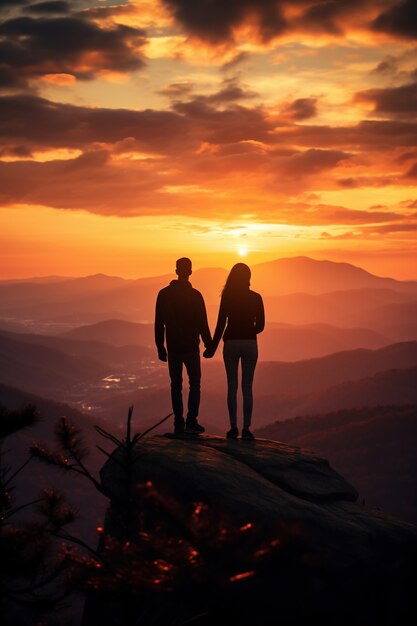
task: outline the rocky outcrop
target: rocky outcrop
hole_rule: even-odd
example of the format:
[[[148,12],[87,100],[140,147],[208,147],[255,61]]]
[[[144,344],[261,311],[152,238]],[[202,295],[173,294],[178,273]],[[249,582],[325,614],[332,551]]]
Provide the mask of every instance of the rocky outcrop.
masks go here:
[[[150,481],[160,490],[181,503],[202,501],[218,512],[227,514],[239,523],[256,522],[268,527],[280,522],[296,522],[321,548],[331,560],[333,549],[337,549],[339,566],[342,553],[346,560],[370,558],[379,545],[401,545],[416,535],[414,527],[384,514],[376,509],[368,509],[357,502],[357,491],[331,468],[328,462],[308,451],[281,443],[262,439],[252,442],[229,440],[211,436],[182,436],[165,435],[151,437],[142,441],[135,449],[132,480],[135,484]],[[118,449],[101,470],[101,480],[111,500],[116,504],[124,484],[123,450]]]
[[[357,491],[331,468],[326,460],[318,457],[310,452],[273,441],[260,439],[255,441],[229,440],[219,437],[205,435],[193,437],[187,436],[167,435],[147,438],[135,449],[137,477],[146,477],[176,489],[187,482],[190,489],[189,495],[196,494],[206,497],[215,496],[216,503],[220,499],[226,507],[231,508],[237,503],[239,511],[247,500],[246,512],[262,510],[262,493],[270,488],[277,492],[275,498],[280,505],[283,494],[316,503],[328,503],[341,500],[357,501]],[[102,482],[112,491],[116,488],[120,466],[116,467],[113,460],[123,456],[123,450],[118,450],[101,471]]]
[[[115,537],[138,541],[137,519],[146,512],[147,500],[143,496],[143,485],[152,485],[174,511],[172,533],[178,537],[178,523],[183,526],[185,540],[192,543],[195,530],[191,518],[177,512],[188,511],[197,503],[203,503],[218,519],[226,519],[238,529],[249,526],[259,530],[258,537],[278,536],[284,545],[283,528],[295,529],[299,546],[280,553],[275,562],[270,559],[267,568],[255,576],[256,563],[250,574],[256,582],[243,593],[253,594],[250,608],[240,607],[238,614],[230,607],[242,602],[243,595],[234,600],[228,609],[223,607],[229,602],[229,591],[224,596],[224,588],[205,608],[196,624],[258,624],[262,626],[276,623],[293,624],[406,624],[411,610],[410,596],[415,570],[413,563],[417,535],[415,527],[376,510],[367,508],[357,501],[356,490],[331,468],[328,462],[309,451],[268,440],[236,441],[210,436],[174,436],[168,434],[141,439],[127,462],[125,449],[117,448],[101,470],[102,485],[111,501],[104,532]],[[157,611],[170,607],[151,623],[187,623],[199,609],[198,602],[191,611],[176,615],[175,611],[186,608],[189,595],[181,596],[176,605],[172,595],[160,595]],[[126,521],[126,507],[134,525],[128,529],[120,520]],[[198,597],[203,604],[208,602],[206,590],[201,598],[194,588],[192,598]],[[91,624],[91,615],[103,601],[88,604]],[[281,621],[271,613],[275,604],[280,608]],[[227,566],[227,558],[216,574],[220,579]],[[233,611],[229,621],[220,622],[228,610]],[[106,616],[109,624],[113,623],[107,610]],[[218,605],[218,597],[222,598],[222,610]]]

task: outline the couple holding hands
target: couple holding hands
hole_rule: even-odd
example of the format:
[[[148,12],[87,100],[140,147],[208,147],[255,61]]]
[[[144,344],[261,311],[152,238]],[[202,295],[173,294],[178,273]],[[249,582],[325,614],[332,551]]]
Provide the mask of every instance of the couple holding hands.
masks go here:
[[[238,438],[237,412],[238,368],[240,360],[242,371],[243,419],[242,439],[253,440],[254,436],[250,431],[253,403],[252,385],[258,356],[257,335],[264,330],[265,320],[262,296],[250,289],[251,270],[246,264],[238,263],[232,267],[222,291],[217,323],[213,339],[209,328],[203,295],[191,286],[189,278],[192,273],[191,259],[184,257],[177,260],[176,267],[177,280],[171,281],[169,285],[160,291],[157,297],[155,319],[155,341],[160,361],[167,361],[171,383],[171,396],[174,415],[174,430],[175,434],[190,433],[201,433],[206,430],[197,422],[200,400],[200,385],[201,373],[199,343],[201,335],[205,348],[203,354],[204,358],[212,358],[222,337],[224,342],[223,353],[228,387],[227,398],[230,426],[226,436],[233,439]],[[182,390],[182,378],[183,364],[187,371],[189,382],[188,411],[184,421]]]

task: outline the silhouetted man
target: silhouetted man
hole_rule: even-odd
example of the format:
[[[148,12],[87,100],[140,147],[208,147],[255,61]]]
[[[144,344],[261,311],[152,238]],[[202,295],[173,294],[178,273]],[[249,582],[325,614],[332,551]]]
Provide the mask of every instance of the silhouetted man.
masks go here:
[[[179,434],[184,432],[184,425],[186,432],[195,433],[201,433],[206,430],[197,422],[200,400],[200,384],[201,374],[199,344],[201,335],[206,349],[210,346],[212,340],[208,324],[204,300],[200,292],[193,288],[189,280],[192,270],[191,260],[187,258],[179,258],[176,263],[176,273],[179,279],[171,281],[169,285],[160,291],[157,297],[155,319],[155,341],[158,351],[158,356],[161,361],[168,361],[169,372],[171,381],[171,394],[174,417],[174,433]],[[184,423],[182,388],[182,377],[183,365],[185,365],[189,380],[188,410],[186,422]],[[167,351],[164,344],[166,332]]]

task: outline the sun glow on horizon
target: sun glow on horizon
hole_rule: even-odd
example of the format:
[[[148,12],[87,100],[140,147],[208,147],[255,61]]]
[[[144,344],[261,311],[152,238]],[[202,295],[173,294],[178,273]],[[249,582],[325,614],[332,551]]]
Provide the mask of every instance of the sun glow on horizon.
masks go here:
[[[0,280],[57,274],[66,276],[87,275],[102,273],[130,278],[160,275],[170,273],[177,257],[186,256],[192,257],[195,268],[214,267],[230,268],[236,261],[236,257],[249,258],[252,265],[287,257],[302,256],[354,263],[376,274],[402,279],[417,279],[417,273],[413,261],[413,248],[405,241],[401,251],[396,250],[396,241],[382,248],[379,238],[369,239],[367,249],[363,249],[363,240],[319,238],[320,230],[284,225],[273,226],[260,223],[247,223],[244,232],[226,220],[213,223],[209,218],[188,220],[180,216],[121,217],[96,215],[86,211],[58,210],[43,206],[14,205],[0,209]]]
[[[190,255],[196,267],[228,267],[241,257],[252,265],[284,257],[303,256],[357,264],[374,273],[402,279],[416,279],[415,249],[417,222],[415,111],[417,47],[411,45],[407,27],[411,2],[362,0],[357,3],[332,3],[331,12],[323,1],[279,2],[286,24],[267,21],[269,3],[246,2],[243,9],[225,14],[218,3],[153,0],[84,0],[66,4],[66,15],[55,22],[53,3],[26,2],[0,3],[0,22],[16,17],[13,29],[4,31],[6,77],[14,77],[9,90],[0,96],[0,279],[58,274],[70,276],[103,273],[131,278],[169,273],[176,258]],[[54,55],[58,22],[71,32],[71,45]],[[86,40],[77,35],[88,27],[94,35]],[[13,53],[16,36],[22,49],[19,59]]]

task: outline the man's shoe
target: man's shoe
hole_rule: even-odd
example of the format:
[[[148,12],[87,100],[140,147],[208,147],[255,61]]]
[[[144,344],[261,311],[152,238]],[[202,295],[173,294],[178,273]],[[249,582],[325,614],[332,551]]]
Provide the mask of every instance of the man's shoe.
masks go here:
[[[238,437],[239,432],[237,427],[232,427],[226,434],[226,438],[231,439],[237,439]]]
[[[184,420],[179,420],[174,422],[174,434],[180,435],[178,434],[184,434],[185,428]]]
[[[187,419],[185,426],[185,429],[186,433],[195,434],[205,433],[205,428],[201,425],[198,423],[196,419],[190,419],[192,420]]]
[[[248,429],[244,428],[242,431],[242,439],[247,440],[254,440],[255,438],[251,431]]]

